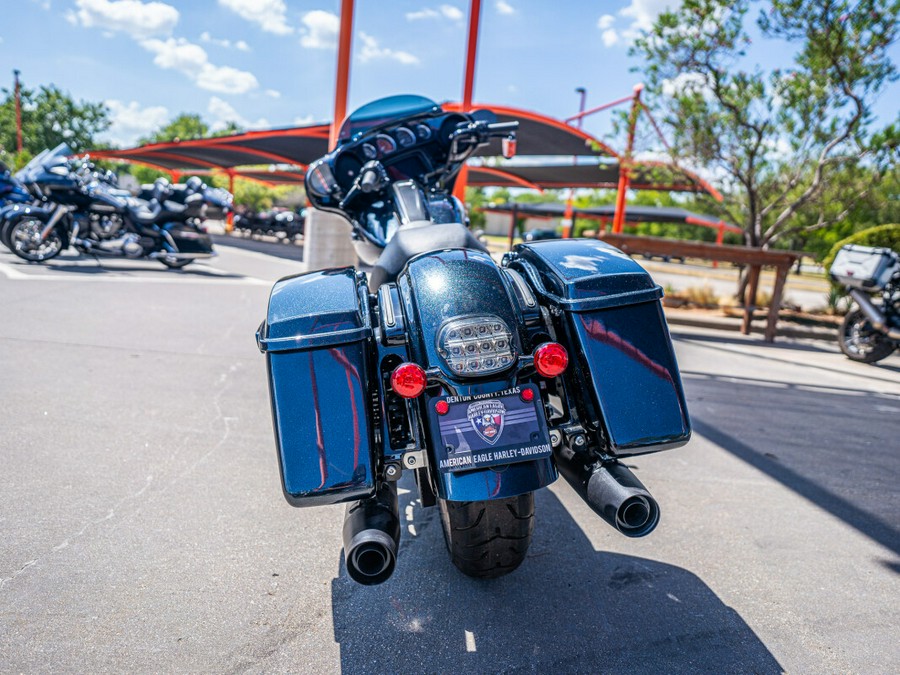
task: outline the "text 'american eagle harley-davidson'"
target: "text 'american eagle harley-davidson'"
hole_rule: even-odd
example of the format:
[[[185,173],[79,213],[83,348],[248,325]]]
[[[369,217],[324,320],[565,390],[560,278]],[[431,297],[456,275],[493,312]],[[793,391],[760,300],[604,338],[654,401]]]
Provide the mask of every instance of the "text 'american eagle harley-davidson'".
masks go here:
[[[626,536],[641,537],[654,530],[660,517],[657,502],[621,460],[685,444],[690,439],[690,423],[676,361],[660,302],[662,291],[642,268],[618,250],[596,240],[570,239],[520,244],[497,264],[467,228],[462,204],[450,194],[459,168],[473,153],[512,155],[517,122],[498,123],[490,112],[450,113],[424,97],[405,95],[375,101],[355,111],[342,126],[338,147],[308,168],[306,192],[315,208],[341,213],[350,220],[359,257],[373,266],[368,276],[352,267],[320,270],[285,278],[275,284],[256,340],[266,356],[273,419],[284,495],[292,506],[348,503],[343,530],[344,552],[349,576],[364,585],[385,582],[395,569],[400,531],[396,482],[405,470],[414,473],[423,507],[438,504],[451,561],[468,576],[491,579],[514,570],[525,558],[534,525],[534,491],[553,483],[560,473],[596,513]]]

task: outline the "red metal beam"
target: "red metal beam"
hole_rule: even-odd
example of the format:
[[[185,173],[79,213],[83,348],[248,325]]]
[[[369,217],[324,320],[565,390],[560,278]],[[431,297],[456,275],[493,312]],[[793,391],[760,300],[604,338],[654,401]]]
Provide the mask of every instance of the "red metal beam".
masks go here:
[[[635,86],[632,101],[632,107],[629,116],[629,124],[628,137],[625,156],[620,161],[620,174],[613,225],[613,233],[621,233],[625,218],[625,208],[626,194],[629,186],[631,165],[636,124],[640,108],[640,96],[643,86],[640,84]]]
[[[472,102],[479,30],[481,7],[481,0],[471,0],[470,4],[467,43],[467,48],[463,91],[462,112],[468,112],[472,107]],[[465,193],[468,180],[468,167],[463,165],[456,178],[453,193],[461,202],[465,204]]]
[[[575,121],[580,121],[585,117],[590,115],[616,106],[629,101],[633,99],[633,95],[628,96],[596,107],[586,111],[581,111],[576,115],[565,119],[566,124]]]
[[[346,115],[349,83],[350,60],[352,40],[354,0],[341,0],[341,18],[338,49],[334,112],[329,139],[329,149],[334,149],[337,145],[339,129]]]

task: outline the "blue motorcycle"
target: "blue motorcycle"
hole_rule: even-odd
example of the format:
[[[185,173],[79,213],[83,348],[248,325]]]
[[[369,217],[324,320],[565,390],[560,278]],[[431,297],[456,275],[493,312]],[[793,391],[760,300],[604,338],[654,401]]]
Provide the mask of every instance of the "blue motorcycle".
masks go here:
[[[690,422],[677,364],[660,302],[662,290],[641,267],[617,249],[592,239],[563,239],[523,243],[497,263],[467,228],[464,207],[451,193],[459,170],[474,151],[489,145],[513,155],[517,123],[497,123],[487,110],[464,114],[448,111],[420,96],[399,96],[375,101],[355,111],[341,127],[339,147],[311,165],[305,179],[312,206],[343,215],[351,222],[358,254],[373,266],[368,274],[351,267],[313,271],[277,281],[256,339],[265,356],[283,494],[294,507],[347,503],[342,539],[349,577],[365,585],[385,582],[395,570],[400,534],[396,483],[405,471],[414,474],[423,506],[438,506],[452,563],[468,576],[493,579],[522,564],[531,541],[535,517],[534,492],[554,482],[560,473],[599,516],[627,537],[647,536],[659,522],[659,504],[624,463],[627,458],[683,445],[690,439]]]
[[[25,186],[11,171],[3,162],[0,162],[0,210],[7,206],[17,204],[26,204],[33,201],[33,197]]]
[[[70,161],[71,150],[63,144],[36,157],[16,176],[40,199],[40,203],[7,207],[0,212],[0,239],[17,256],[30,262],[45,262],[57,256],[70,245],[82,253],[112,257],[156,259],[168,268],[181,268],[196,260],[215,256],[210,237],[197,226],[211,208],[223,213],[231,208],[231,195],[225,191],[208,187],[195,176],[177,190],[164,181],[157,184],[153,199],[147,201],[132,198],[128,192],[117,189],[115,177],[108,172],[99,171],[87,159],[77,164]]]

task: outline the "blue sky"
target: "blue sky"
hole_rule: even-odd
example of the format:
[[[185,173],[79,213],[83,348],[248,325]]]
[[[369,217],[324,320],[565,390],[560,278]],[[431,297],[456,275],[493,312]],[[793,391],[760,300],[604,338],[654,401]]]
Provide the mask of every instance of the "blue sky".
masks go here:
[[[329,120],[333,106],[338,0],[17,0],[5,3],[0,35],[0,77],[11,79],[11,70],[18,67],[27,86],[53,83],[78,98],[108,103],[115,123],[106,138],[124,146],[182,112],[197,112],[215,127],[231,119],[248,128],[280,127]],[[625,0],[548,2],[544,0],[482,0],[481,32],[475,86],[475,100],[517,106],[564,118],[578,111],[577,87],[586,87],[588,108],[629,94],[640,75],[629,70],[637,63],[626,55],[630,40],[673,0]],[[349,109],[390,93],[417,93],[439,100],[459,100],[462,91],[468,0],[356,0]],[[790,59],[787,48],[775,43],[761,46],[756,56],[766,68]],[[894,118],[899,103],[896,84],[882,96],[876,110],[884,119]],[[601,115],[586,121],[585,129],[600,136],[609,131],[609,116]]]

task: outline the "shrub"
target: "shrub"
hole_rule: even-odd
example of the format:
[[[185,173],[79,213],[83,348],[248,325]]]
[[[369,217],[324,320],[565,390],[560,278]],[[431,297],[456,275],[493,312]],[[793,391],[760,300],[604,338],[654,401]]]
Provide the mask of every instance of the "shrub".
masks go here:
[[[857,232],[850,236],[835,243],[828,255],[824,260],[823,265],[826,270],[830,269],[836,255],[843,246],[850,244],[861,245],[865,246],[890,248],[900,254],[900,224],[888,224],[870,228]]]

